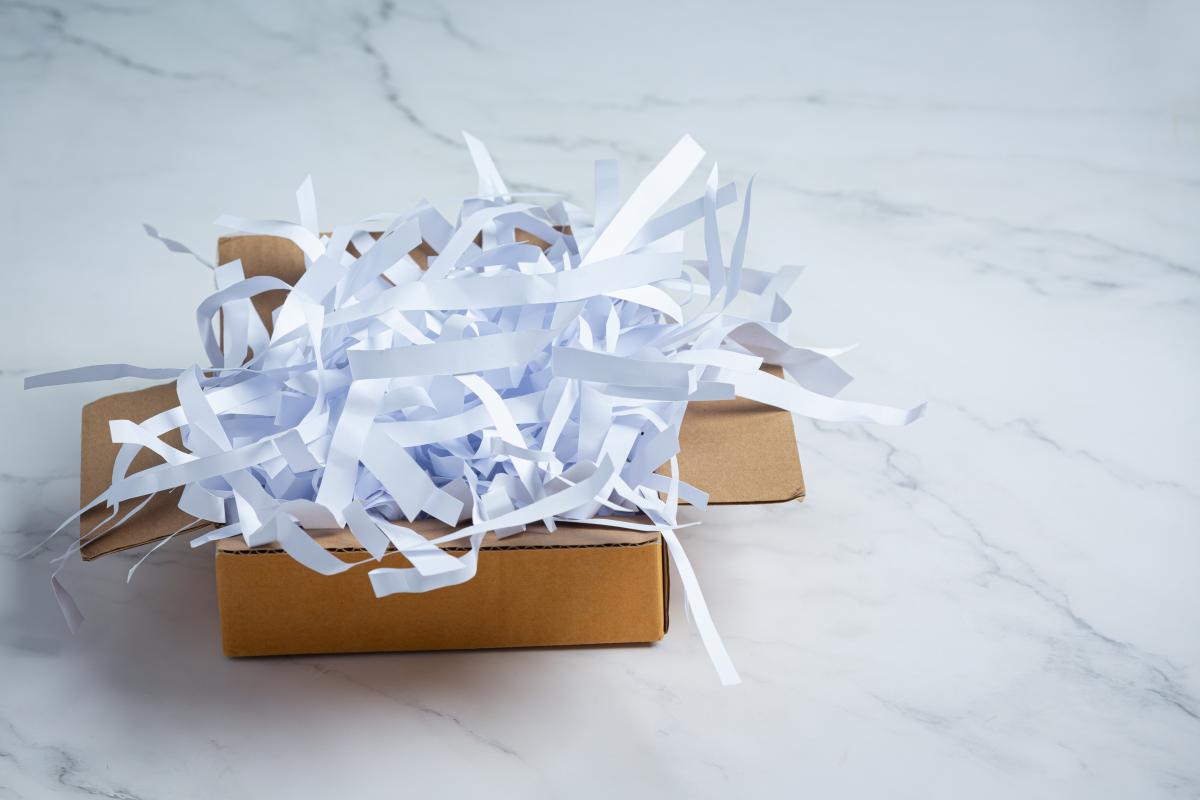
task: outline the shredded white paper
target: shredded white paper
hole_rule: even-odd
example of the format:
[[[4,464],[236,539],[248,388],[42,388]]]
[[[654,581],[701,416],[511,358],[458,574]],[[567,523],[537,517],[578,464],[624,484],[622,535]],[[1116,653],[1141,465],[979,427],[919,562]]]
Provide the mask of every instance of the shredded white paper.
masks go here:
[[[111,440],[121,445],[109,488],[58,528],[101,504],[111,510],[106,522],[129,520],[155,493],[183,486],[179,507],[196,521],[218,526],[192,541],[193,547],[237,534],[250,546],[275,543],[308,568],[328,575],[381,559],[390,546],[405,555],[411,567],[369,569],[375,595],[427,591],[471,580],[485,532],[505,537],[540,522],[551,532],[558,520],[660,531],[680,574],[687,605],[723,683],[738,682],[676,533],[680,499],[703,508],[707,495],[678,479],[679,430],[688,403],[741,396],[821,420],[908,424],[922,415],[924,406],[903,410],[835,398],[851,379],[832,359],[840,351],[787,344],[789,307],[783,296],[801,271],[795,266],[768,272],[744,266],[752,182],[746,186],[739,227],[727,256],[721,246],[716,213],[737,200],[733,184],[721,185],[714,165],[702,196],[659,213],[701,163],[705,152],[686,135],[622,202],[615,161],[597,161],[594,213],[562,200],[545,206],[508,189],[483,143],[464,133],[478,176],[478,194],[465,200],[455,225],[424,203],[407,213],[376,216],[321,234],[310,179],[297,191],[300,223],[221,216],[215,224],[243,233],[285,237],[304,251],[306,270],[294,287],[274,277],[245,277],[238,261],[214,267],[216,291],[201,303],[195,316],[209,365],[166,370],[111,363],[31,377],[25,388],[127,377],[175,380],[180,405],[142,422],[112,421]],[[348,527],[371,557],[351,565],[326,552],[305,530]],[[275,289],[288,292],[268,332],[250,298]],[[403,525],[424,514],[444,522],[451,531],[431,541]],[[702,222],[704,259],[685,260],[683,230]],[[73,629],[83,618],[54,573],[51,585]],[[130,474],[131,460],[145,447],[166,463]],[[424,241],[436,253],[423,270],[409,254]],[[438,546],[466,539],[471,549],[457,558]],[[202,258],[146,226],[170,250]],[[164,443],[162,435],[179,428],[184,449]],[[760,370],[764,363],[781,366],[791,382]],[[61,558],[62,563],[93,535],[86,534]]]

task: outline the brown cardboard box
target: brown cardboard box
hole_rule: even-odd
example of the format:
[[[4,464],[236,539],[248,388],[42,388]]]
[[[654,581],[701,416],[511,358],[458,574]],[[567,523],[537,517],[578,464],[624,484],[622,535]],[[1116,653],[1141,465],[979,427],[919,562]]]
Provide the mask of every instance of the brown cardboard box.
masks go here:
[[[327,577],[307,570],[280,549],[269,546],[247,548],[239,538],[222,540],[216,546],[216,573],[224,649],[230,656],[481,648],[645,642],[659,640],[666,632],[669,583],[665,548],[660,535],[576,525],[548,533],[536,528],[504,539],[485,537],[476,577],[463,584],[422,594],[376,598],[362,568]],[[681,429],[680,471],[682,479],[708,492],[713,503],[779,502],[804,498],[804,488],[790,413],[741,399],[692,404]],[[82,430],[81,493],[84,504],[107,488],[118,447],[108,439],[109,419],[143,420],[177,404],[173,383],[103,398],[84,407]],[[82,547],[84,560],[163,539],[190,519],[176,508],[179,490],[158,494],[134,519]],[[221,264],[240,257],[246,276],[270,274],[294,283],[304,268],[301,255],[291,242],[271,237],[248,236],[221,239],[218,253]],[[312,532],[324,547],[345,560],[362,560],[368,554],[347,531]],[[102,508],[83,515],[80,531],[88,532],[108,515]],[[259,298],[256,307],[266,322],[282,296]],[[431,537],[446,530],[435,521],[418,521],[413,528]],[[133,464],[139,470],[158,462],[156,455],[144,451]],[[383,566],[406,566],[404,556],[392,551],[383,560]]]

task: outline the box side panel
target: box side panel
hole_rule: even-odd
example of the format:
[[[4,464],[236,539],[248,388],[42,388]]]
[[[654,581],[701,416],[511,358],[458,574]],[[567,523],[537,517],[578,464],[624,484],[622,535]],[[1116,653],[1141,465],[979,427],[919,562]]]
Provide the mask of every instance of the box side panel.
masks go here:
[[[364,567],[333,576],[316,575],[282,553],[217,553],[216,571],[224,652],[230,656],[489,648],[647,642],[656,641],[664,635],[664,580],[661,540],[636,546],[582,547],[489,550],[481,552],[477,577],[461,585],[426,593],[375,598]],[[404,566],[404,557],[394,554],[384,558],[383,566]],[[344,559],[361,558],[361,553],[337,554]]]

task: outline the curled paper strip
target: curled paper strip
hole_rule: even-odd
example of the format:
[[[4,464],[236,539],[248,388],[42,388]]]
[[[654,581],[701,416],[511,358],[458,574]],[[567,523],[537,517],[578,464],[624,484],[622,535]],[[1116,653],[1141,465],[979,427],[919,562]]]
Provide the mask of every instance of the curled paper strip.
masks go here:
[[[736,201],[736,188],[720,184],[714,165],[701,197],[663,211],[705,156],[697,142],[685,136],[622,202],[615,162],[597,163],[594,214],[563,200],[542,206],[510,192],[483,143],[465,136],[480,182],[453,225],[426,204],[400,215],[380,215],[321,234],[311,180],[297,192],[300,223],[221,216],[216,224],[244,233],[285,237],[303,251],[306,269],[294,287],[274,277],[245,277],[238,261],[213,268],[216,290],[196,311],[208,365],[169,369],[107,364],[31,377],[25,388],[125,377],[175,380],[179,405],[140,423],[117,419],[109,429],[120,448],[110,487],[80,511],[105,506],[116,525],[137,513],[154,494],[183,486],[179,507],[197,521],[217,527],[192,540],[194,546],[238,535],[250,546],[274,542],[307,568],[329,575],[381,559],[389,547],[404,554],[411,567],[369,569],[375,595],[426,591],[472,579],[485,533],[509,536],[534,523],[569,521],[660,531],[682,578],[686,604],[724,684],[738,682],[678,537],[678,500],[703,506],[708,496],[678,478],[679,429],[688,403],[742,396],[822,420],[908,424],[925,408],[895,409],[836,398],[849,379],[828,350],[791,346],[785,339],[790,308],[782,297],[800,270],[763,271],[744,266],[751,196],[747,185],[735,241],[726,255],[717,230],[718,210]],[[346,564],[322,548],[304,529],[348,527],[371,557]],[[257,294],[286,291],[269,331],[250,304]],[[403,525],[425,514],[448,525],[448,533],[430,541]],[[701,221],[705,258],[685,261],[683,230]],[[82,617],[55,574],[53,588],[73,628]],[[130,474],[134,455],[152,449],[165,463]],[[467,540],[467,554],[456,558],[439,545]],[[174,252],[192,253],[148,226],[147,231]],[[184,446],[172,447],[160,437],[178,429]],[[780,366],[790,381],[760,370],[764,363]],[[435,253],[425,265],[413,257],[421,245]]]

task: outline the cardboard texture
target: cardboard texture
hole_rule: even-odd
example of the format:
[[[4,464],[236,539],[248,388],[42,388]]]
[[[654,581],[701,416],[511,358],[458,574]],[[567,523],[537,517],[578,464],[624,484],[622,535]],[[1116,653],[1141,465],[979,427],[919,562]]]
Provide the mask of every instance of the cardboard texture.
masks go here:
[[[667,628],[668,585],[665,552],[659,534],[560,526],[554,534],[533,530],[500,540],[489,534],[480,552],[477,576],[466,583],[426,593],[376,598],[363,571],[353,570],[327,577],[308,570],[279,549],[248,548],[237,538],[219,541],[215,562],[224,653],[231,656],[456,649],[651,642],[662,638]],[[316,537],[342,560],[370,558],[347,532],[334,532]],[[382,566],[408,566],[405,558],[394,552],[384,556]],[[440,526],[419,521],[412,527],[432,536]]]
[[[361,568],[330,577],[311,572],[276,547],[247,548],[239,537],[218,542],[215,559],[224,648],[230,656],[512,647],[647,642],[659,640],[666,632],[669,589],[666,551],[659,535],[574,525],[550,533],[535,529],[502,540],[488,534],[481,551],[477,576],[464,584],[421,594],[376,598]],[[742,399],[691,404],[682,425],[679,464],[682,479],[708,492],[712,503],[764,503],[802,499],[805,491],[790,413]],[[89,502],[108,486],[118,447],[109,440],[108,422],[116,418],[140,422],[178,404],[173,383],[103,398],[84,407],[81,439],[81,503]],[[81,548],[84,560],[162,539],[187,523],[189,517],[177,509],[179,490],[158,494],[129,522]],[[304,271],[303,255],[291,242],[271,236],[222,237],[218,247],[219,264],[240,258],[246,275],[273,275],[293,284]],[[313,532],[324,547],[345,560],[362,560],[368,555],[347,531]],[[259,296],[254,305],[266,323],[284,296],[282,292]],[[83,514],[80,531],[85,534],[109,517],[104,508]],[[144,450],[133,463],[134,471],[161,462],[157,455]],[[411,527],[429,536],[445,529],[434,521],[419,521]],[[406,559],[395,551],[384,557],[383,566],[406,565]],[[424,245],[411,255],[422,265],[430,251]],[[180,445],[177,431],[165,440]]]

